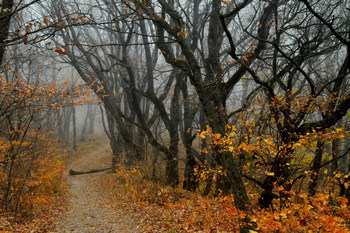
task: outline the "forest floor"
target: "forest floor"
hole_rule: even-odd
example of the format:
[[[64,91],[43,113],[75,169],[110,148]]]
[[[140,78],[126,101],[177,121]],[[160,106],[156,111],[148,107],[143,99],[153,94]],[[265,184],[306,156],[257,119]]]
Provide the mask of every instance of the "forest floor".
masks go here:
[[[235,208],[233,196],[220,196],[215,198],[208,196],[203,196],[198,192],[186,192],[180,188],[171,188],[152,181],[146,176],[152,173],[141,166],[127,167],[120,165],[114,174],[109,171],[90,174],[67,176],[69,190],[67,210],[63,212],[54,232],[80,232],[84,233],[107,232],[116,232],[120,233],[129,232],[147,232],[151,233],[160,232],[177,232],[181,233],[196,232],[239,232],[240,219],[246,216]],[[257,223],[260,232],[350,232],[349,224],[350,215],[348,207],[344,198],[337,200],[337,206],[331,205],[327,196],[320,194],[309,203],[304,193],[293,195],[293,201],[287,206],[274,211],[255,209],[252,220]],[[67,170],[82,171],[107,168],[111,166],[111,152],[108,141],[102,138],[95,138],[82,144],[77,152],[67,164]],[[257,203],[257,195],[251,195],[252,202]]]
[[[105,187],[106,183],[103,181],[110,171],[103,171],[105,172],[71,176],[69,174],[67,178],[69,187],[68,208],[66,212],[61,218],[61,220],[56,229],[56,232],[82,232],[86,233],[93,232],[138,232],[134,217],[129,214],[121,208],[116,208],[116,203],[122,204],[123,201],[118,202],[112,194],[109,187]],[[85,149],[81,152],[68,164],[67,168],[77,171],[84,171],[94,169],[105,168],[110,167],[111,161],[111,153],[108,143],[102,143],[97,146],[93,143],[96,146]]]

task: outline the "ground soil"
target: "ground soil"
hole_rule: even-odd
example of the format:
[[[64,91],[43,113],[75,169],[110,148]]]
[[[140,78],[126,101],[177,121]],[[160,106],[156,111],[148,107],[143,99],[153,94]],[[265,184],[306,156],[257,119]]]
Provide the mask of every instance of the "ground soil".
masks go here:
[[[105,182],[103,181],[110,171],[81,175],[67,176],[69,187],[69,199],[68,208],[66,212],[62,217],[55,232],[80,232],[84,233],[109,232],[139,232],[136,222],[135,216],[120,208],[115,208],[117,200],[112,195],[108,188],[104,186]],[[77,155],[67,167],[67,172],[70,169],[80,171],[110,167],[111,157],[111,152],[108,143],[104,143],[107,145],[101,145],[92,147],[85,152]]]

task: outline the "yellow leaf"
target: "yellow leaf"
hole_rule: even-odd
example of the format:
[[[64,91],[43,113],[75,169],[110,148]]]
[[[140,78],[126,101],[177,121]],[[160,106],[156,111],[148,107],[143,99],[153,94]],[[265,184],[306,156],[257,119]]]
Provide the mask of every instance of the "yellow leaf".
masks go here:
[[[268,176],[274,176],[275,175],[274,172],[271,172],[265,171],[265,174]]]

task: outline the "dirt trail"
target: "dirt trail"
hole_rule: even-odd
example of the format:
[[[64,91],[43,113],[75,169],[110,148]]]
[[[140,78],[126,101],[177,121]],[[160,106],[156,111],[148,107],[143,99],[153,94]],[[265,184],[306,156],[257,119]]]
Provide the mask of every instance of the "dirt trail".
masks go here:
[[[106,176],[108,171],[105,172],[82,175],[68,176],[70,198],[67,212],[65,213],[57,227],[56,232],[77,232],[81,233],[112,232],[137,232],[136,226],[133,223],[133,217],[124,214],[122,210],[113,208],[114,204],[106,188],[104,188],[102,180]],[[108,147],[108,143],[105,145],[101,145],[96,148],[91,148],[88,153],[78,156],[68,167],[69,169],[78,170],[87,170],[110,167],[110,160],[111,153]]]

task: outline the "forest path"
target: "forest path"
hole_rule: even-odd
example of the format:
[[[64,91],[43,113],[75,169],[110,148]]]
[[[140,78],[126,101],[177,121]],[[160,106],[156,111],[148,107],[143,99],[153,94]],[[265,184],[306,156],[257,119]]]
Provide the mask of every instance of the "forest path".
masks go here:
[[[103,180],[107,175],[109,171],[104,172],[72,176],[68,175],[69,190],[70,194],[67,212],[62,217],[61,221],[56,229],[56,232],[77,232],[81,233],[112,232],[137,232],[136,227],[133,223],[133,217],[124,213],[122,209],[113,208],[115,201],[111,198],[111,194],[108,188],[104,186]],[[76,171],[80,171],[110,167],[111,159],[111,153],[108,142],[103,142],[96,146],[96,141],[91,146],[91,148],[85,149],[86,153],[81,153],[69,164],[68,168]]]

